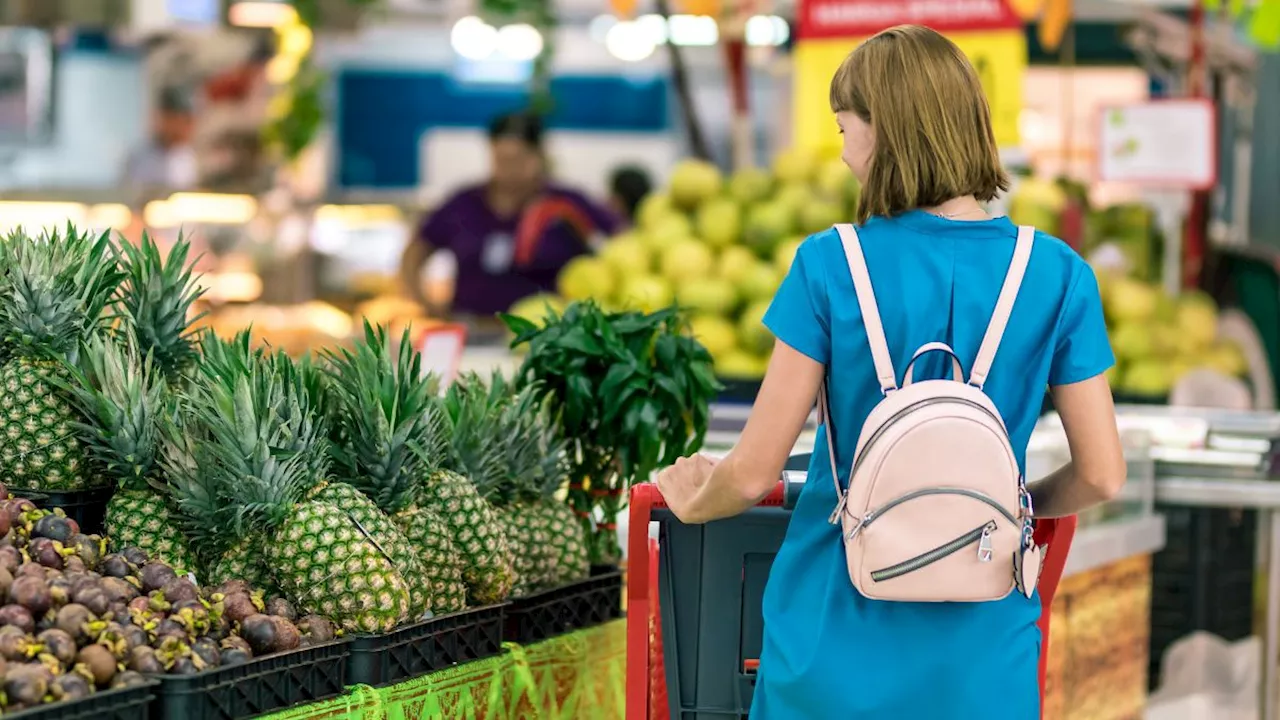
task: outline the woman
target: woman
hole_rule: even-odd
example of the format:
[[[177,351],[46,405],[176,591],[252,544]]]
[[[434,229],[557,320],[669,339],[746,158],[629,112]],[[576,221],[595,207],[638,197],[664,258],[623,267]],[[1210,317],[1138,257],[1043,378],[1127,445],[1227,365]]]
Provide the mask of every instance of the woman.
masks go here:
[[[843,136],[843,159],[862,183],[857,227],[896,370],[901,374],[913,350],[930,341],[947,341],[967,364],[973,360],[1012,257],[1017,229],[1006,217],[990,218],[982,207],[1008,185],[998,160],[987,103],[971,64],[949,40],[926,28],[902,25],[874,36],[849,55],[832,79],[829,101]],[[826,522],[837,501],[821,431],[806,482],[770,576],[763,604],[765,630],[751,719],[1030,720],[1040,717],[1037,681],[1039,597],[1014,592],[1001,601],[977,603],[876,602],[861,596],[850,582],[839,529]],[[700,523],[739,514],[765,497],[776,483],[828,369],[836,453],[846,474],[861,426],[881,396],[849,268],[837,232],[828,230],[805,240],[764,321],[777,338],[774,354],[741,441],[723,461],[686,458],[661,473],[657,483],[675,514],[685,522]],[[1029,486],[1037,516],[1066,516],[1115,496],[1124,482],[1125,466],[1104,371],[1113,364],[1095,277],[1085,262],[1059,240],[1037,233],[1021,290],[984,390],[1002,414],[1021,467],[1046,384],[1065,425],[1072,462]],[[943,378],[943,363],[932,362],[914,372]]]
[[[451,250],[458,264],[452,310],[461,315],[486,316],[509,309],[513,303],[529,295],[554,290],[557,273],[570,260],[589,251],[592,236],[615,232],[618,222],[614,215],[576,191],[555,185],[548,180],[541,121],[534,115],[513,114],[500,117],[490,126],[491,176],[487,182],[460,190],[438,207],[422,227],[416,242],[409,243],[402,260],[402,280],[410,295],[427,306],[420,277],[423,266],[435,250]]]

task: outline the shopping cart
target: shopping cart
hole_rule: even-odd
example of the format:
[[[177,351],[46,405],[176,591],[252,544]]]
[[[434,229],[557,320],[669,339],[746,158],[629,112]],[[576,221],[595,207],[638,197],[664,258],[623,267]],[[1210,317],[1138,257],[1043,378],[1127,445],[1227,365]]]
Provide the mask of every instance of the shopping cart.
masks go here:
[[[627,720],[719,720],[746,718],[751,702],[762,641],[762,596],[772,560],[783,539],[792,508],[803,486],[805,473],[788,471],[773,492],[758,506],[738,517],[695,527],[678,522],[667,509],[655,485],[645,484],[632,488],[628,532],[627,641]],[[1039,624],[1042,635],[1039,680],[1043,698],[1052,599],[1062,575],[1076,525],[1075,517],[1037,522],[1035,542],[1048,545],[1040,587],[1043,610]],[[651,538],[650,521],[658,521],[658,538]]]

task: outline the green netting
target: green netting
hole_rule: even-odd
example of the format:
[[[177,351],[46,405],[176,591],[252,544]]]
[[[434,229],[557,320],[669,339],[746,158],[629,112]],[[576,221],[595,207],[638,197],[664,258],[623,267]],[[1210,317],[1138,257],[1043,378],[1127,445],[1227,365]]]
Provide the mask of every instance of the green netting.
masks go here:
[[[268,716],[268,720],[611,720],[623,718],[625,706],[625,621],[616,621],[603,626],[583,630],[526,647],[508,643],[504,655],[462,665],[380,690],[359,685],[343,696],[326,702],[298,707]]]

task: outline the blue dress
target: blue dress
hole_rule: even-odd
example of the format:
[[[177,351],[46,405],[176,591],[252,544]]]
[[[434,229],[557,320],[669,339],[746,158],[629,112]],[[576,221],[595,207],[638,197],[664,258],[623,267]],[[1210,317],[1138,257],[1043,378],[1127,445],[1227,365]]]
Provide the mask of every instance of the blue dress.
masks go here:
[[[754,720],[1030,720],[1039,718],[1038,668],[1040,600],[1014,593],[1002,601],[986,603],[902,603],[868,600],[857,593],[848,576],[838,530],[826,521],[836,501],[823,433],[819,433],[807,480],[772,568],[763,602],[764,634],[759,674],[750,716]],[[893,218],[875,217],[858,230],[899,379],[913,351],[929,341],[945,341],[956,350],[967,370],[973,361],[1013,254],[1017,228],[1006,218],[960,223],[916,210]],[[1087,264],[1060,240],[1038,233],[1024,281],[985,389],[1004,417],[1021,467],[1046,386],[1075,383],[1102,373],[1113,364],[1096,278]],[[844,484],[861,425],[880,396],[852,281],[837,232],[828,229],[805,240],[764,319],[779,340],[830,368],[831,401],[839,465]],[[918,378],[945,377],[951,363],[935,352],[916,363]]]

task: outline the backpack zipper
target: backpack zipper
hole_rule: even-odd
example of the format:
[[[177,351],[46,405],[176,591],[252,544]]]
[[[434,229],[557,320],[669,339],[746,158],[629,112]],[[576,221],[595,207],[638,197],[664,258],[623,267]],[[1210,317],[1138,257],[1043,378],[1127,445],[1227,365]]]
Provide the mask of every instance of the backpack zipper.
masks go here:
[[[1003,421],[995,414],[985,407],[975,402],[961,398],[946,397],[948,398],[931,398],[916,402],[900,410],[894,414],[876,430],[863,447],[862,452],[856,457],[850,473],[850,482],[868,454],[870,449],[889,427],[905,416],[915,411],[934,404],[945,402],[958,402],[969,406],[985,414],[998,424],[1001,428],[1005,428]],[[846,486],[840,494],[835,508],[829,517],[828,522],[837,525],[848,501],[849,490]],[[834,448],[829,448],[828,452],[834,453]]]
[[[1013,514],[996,500],[986,493],[968,488],[946,487],[932,487],[915,490],[896,497],[881,506],[866,513],[856,525],[848,533],[846,539],[851,541],[856,535],[890,510],[904,503],[921,497],[933,495],[959,495],[971,498],[984,503],[1001,513],[1011,523],[1017,525],[1017,520]]]
[[[984,563],[992,561],[993,551],[990,538],[997,526],[995,520],[991,520],[945,544],[902,562],[871,573],[871,579],[876,582],[887,581],[924,568],[954,554],[974,542],[979,543],[978,551],[979,561]]]

